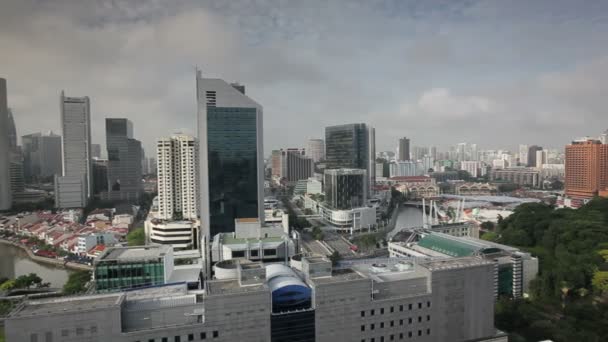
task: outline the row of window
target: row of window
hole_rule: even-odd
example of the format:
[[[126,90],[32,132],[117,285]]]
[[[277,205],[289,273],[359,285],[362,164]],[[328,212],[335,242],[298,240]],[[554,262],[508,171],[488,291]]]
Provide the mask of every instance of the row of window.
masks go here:
[[[389,327],[394,327],[396,322],[395,320],[391,320],[387,325]],[[383,322],[379,322],[378,325],[381,329],[385,328],[385,323]],[[376,326],[376,323],[372,323],[371,325],[370,323],[370,330],[375,330]],[[400,319],[398,322],[399,326],[403,326],[404,324],[404,319]],[[423,321],[423,317],[419,315],[417,320],[419,324]],[[366,325],[361,325],[361,330],[363,333],[366,329]],[[411,317],[409,318],[408,319],[408,324],[412,324],[413,322],[413,318]],[[430,321],[430,315],[426,315],[426,321]]]
[[[392,334],[386,337],[384,336],[376,337],[378,338],[374,337],[367,339],[361,339],[361,342],[382,342],[389,341],[402,340],[405,338],[411,338],[415,336],[415,334],[412,330],[406,333],[408,334],[402,333],[396,334]],[[423,332],[423,330],[418,330],[416,335],[419,337],[426,333],[426,335],[430,335],[431,334],[431,330],[426,328],[426,332]]]
[[[53,332],[50,331],[40,335],[45,337],[40,339],[38,333],[30,333],[30,342],[52,342],[55,340],[53,339],[54,335]],[[75,336],[83,336],[86,332],[84,328],[78,326],[73,333],[67,329],[61,329],[61,337],[67,337],[71,335],[71,334],[75,334]],[[98,329],[97,326],[90,326],[89,331],[91,335],[97,334]]]
[[[407,308],[410,312],[414,307],[413,303],[407,304]],[[399,305],[398,308],[399,312],[403,312],[405,308],[405,305]],[[389,311],[391,312],[389,313],[394,313],[396,308],[396,306],[390,306]],[[369,314],[371,315],[369,316],[373,316],[377,313],[375,309],[371,309]],[[379,310],[379,314],[381,315],[385,314],[385,308],[380,308]],[[422,309],[423,308],[423,304],[422,302],[418,302],[418,309]],[[366,311],[362,309],[361,313],[361,317],[365,317],[366,315]],[[431,303],[432,302],[428,301],[426,303],[426,307],[429,308],[431,307]]]
[[[219,333],[218,331],[214,331],[209,334],[206,332],[200,332],[199,338],[195,339],[196,337],[194,333],[191,333],[187,335],[187,339],[183,340],[182,341],[182,336],[174,336],[173,340],[171,340],[171,342],[193,341],[198,340],[206,340],[209,338],[219,338]],[[170,342],[170,340],[168,337],[163,337],[159,339],[148,339],[147,342]],[[134,342],[146,342],[144,341],[138,340]]]

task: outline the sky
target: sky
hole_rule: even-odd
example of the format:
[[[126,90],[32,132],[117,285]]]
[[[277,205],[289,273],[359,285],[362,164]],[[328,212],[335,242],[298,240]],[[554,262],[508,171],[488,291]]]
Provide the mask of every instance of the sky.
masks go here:
[[[305,147],[308,139],[324,137],[324,126],[364,121],[376,128],[376,150],[394,150],[400,137],[409,136],[412,145],[445,147],[462,142],[476,143],[483,148],[515,148],[519,143],[559,147],[580,136],[597,136],[608,127],[608,1],[564,0],[415,0],[287,1],[275,0],[172,0],[86,0],[0,0],[0,77],[7,78],[9,105],[13,110],[19,135],[51,130],[59,133],[59,94],[64,89],[67,96],[90,96],[93,144],[105,142],[105,117],[126,117],[133,121],[135,137],[143,142],[147,155],[154,155],[155,139],[178,132],[196,134],[195,66],[207,76],[245,84],[248,95],[264,107],[264,146],[266,153],[276,148]]]

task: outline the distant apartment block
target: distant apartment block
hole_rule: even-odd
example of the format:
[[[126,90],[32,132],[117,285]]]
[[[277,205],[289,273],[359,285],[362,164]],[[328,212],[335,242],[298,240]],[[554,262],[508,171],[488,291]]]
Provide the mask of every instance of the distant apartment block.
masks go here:
[[[588,139],[573,142],[566,146],[565,175],[565,192],[566,196],[578,199],[590,199],[596,196],[608,197],[608,144],[602,144],[600,140]]]

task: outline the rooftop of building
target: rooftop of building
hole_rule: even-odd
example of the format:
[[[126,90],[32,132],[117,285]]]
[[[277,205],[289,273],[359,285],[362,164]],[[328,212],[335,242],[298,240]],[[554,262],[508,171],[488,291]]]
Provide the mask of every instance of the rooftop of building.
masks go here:
[[[462,258],[457,258],[436,260],[424,262],[421,262],[419,265],[431,271],[439,271],[446,270],[479,266],[492,265],[495,263],[493,261],[475,257],[466,257]]]
[[[415,182],[430,182],[434,179],[429,176],[397,176],[393,177],[390,177],[389,180],[394,181]]]
[[[284,237],[277,237],[255,238],[238,238],[234,237],[232,233],[222,233],[221,238],[222,244],[227,245],[232,245],[252,243],[257,243],[261,242],[266,243],[279,243],[284,241]]]
[[[218,295],[233,294],[253,292],[264,291],[269,291],[268,286],[264,283],[257,284],[253,285],[241,286],[238,279],[230,279],[226,280],[212,280],[206,282],[206,289],[207,295],[213,296],[214,295]]]
[[[128,247],[117,247],[109,248],[104,254],[99,257],[99,261],[122,261],[145,260],[161,258],[165,256],[170,250],[171,246],[161,245],[152,245],[148,246]]]
[[[33,301],[28,301],[16,307],[8,316],[12,318],[27,317],[44,316],[83,311],[92,311],[120,306],[125,297],[120,292],[119,294],[97,295],[69,297],[63,297],[56,299]]]

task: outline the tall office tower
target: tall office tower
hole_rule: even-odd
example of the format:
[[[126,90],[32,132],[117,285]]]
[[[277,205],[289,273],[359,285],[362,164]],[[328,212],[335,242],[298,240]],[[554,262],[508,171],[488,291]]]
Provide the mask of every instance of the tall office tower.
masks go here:
[[[154,175],[157,174],[157,165],[156,158],[152,157],[148,158],[147,159],[148,165],[148,169],[150,173],[150,174]]]
[[[93,194],[98,195],[104,192],[108,191],[108,159],[101,159],[95,158],[92,160],[93,190]]]
[[[332,169],[330,170],[325,170],[324,177],[324,182],[325,198],[326,202],[331,208],[341,210],[349,210],[353,208],[361,207],[366,204],[368,187],[367,181],[368,181],[366,170],[360,169]]]
[[[123,118],[106,118],[106,144],[108,155],[108,175],[109,189],[107,193],[107,199],[114,200],[123,200],[131,202],[138,201],[143,191],[141,163],[141,152],[142,154],[141,142],[133,138],[133,126],[130,120]]]
[[[411,140],[406,137],[402,137],[404,138],[399,139],[399,157],[398,161],[403,161],[410,160],[410,141]]]
[[[539,169],[541,169],[543,164],[547,164],[548,160],[548,151],[546,150],[538,150],[540,151],[536,151],[536,163],[535,167]]]
[[[149,173],[149,167],[145,153],[145,149],[143,147],[141,150],[141,165],[142,175],[148,175]]]
[[[469,160],[473,161],[477,161],[479,160],[478,149],[477,144],[471,144],[470,147],[470,153]]]
[[[443,158],[438,158],[437,147],[435,146],[431,146],[429,149],[429,155],[435,160],[441,159]]]
[[[307,155],[316,163],[320,161],[325,159],[325,144],[323,139],[310,139],[308,142]]]
[[[536,152],[538,151],[542,151],[542,147],[535,145],[531,145],[528,149],[528,161],[527,166],[530,167],[536,167]]]
[[[101,158],[101,145],[99,144],[91,144],[91,158]]]
[[[14,153],[11,155],[10,170],[9,168],[10,179],[10,183],[11,191],[13,195],[17,193],[24,192],[25,190],[24,174],[23,167],[23,160],[20,153]]]
[[[608,197],[608,145],[602,144],[599,140],[591,139],[573,141],[572,144],[566,146],[565,175],[565,193],[568,197],[580,199],[590,199],[597,195],[605,197]]]
[[[282,150],[273,150],[271,154],[271,176],[280,178],[282,174]]]
[[[190,219],[194,220],[198,218],[197,167],[198,145],[194,137],[180,134],[158,140],[157,145],[158,175],[157,179],[158,191],[158,212],[159,218],[164,220],[183,219]]]
[[[375,184],[375,129],[363,123],[325,127],[326,159],[326,169],[336,169],[340,168],[357,169],[362,169],[366,170],[368,177],[368,194],[370,193],[372,184]]]
[[[63,90],[60,97],[61,120],[62,132],[62,175],[55,177],[55,205],[59,208],[80,208],[85,207],[92,192],[91,161],[91,141],[90,112],[90,102],[88,97],[65,97]]]
[[[522,144],[520,144],[519,147],[519,164],[525,166],[529,165],[528,164],[528,153],[529,149],[528,145]]]
[[[25,181],[29,183],[43,181],[47,178],[62,174],[62,167],[61,136],[49,132],[44,134],[40,133],[35,133],[22,136],[23,165]]]
[[[313,161],[310,157],[306,156],[306,152],[304,149],[294,148],[290,148],[285,150],[280,150],[280,160],[279,158],[280,166],[280,177],[290,184],[293,184],[299,180],[306,179],[312,176],[314,165]]]
[[[245,95],[245,87],[238,84],[230,84],[220,79],[203,78],[202,73],[197,69],[196,82],[197,89],[200,178],[199,184],[202,245],[206,246],[210,238],[218,233],[235,231],[235,218],[257,218],[264,221],[264,207],[263,203],[264,185],[263,128],[263,107]]]
[[[456,148],[456,157],[457,161],[465,161],[467,157],[468,144],[466,143],[459,143]]]
[[[14,152],[17,148],[17,133],[12,111],[10,108],[7,108],[7,113],[8,113],[7,117],[8,131],[8,143],[9,149]]]
[[[8,125],[7,87],[6,80],[0,77],[0,210],[7,210],[11,208],[12,204],[12,194],[10,186],[10,153]]]

